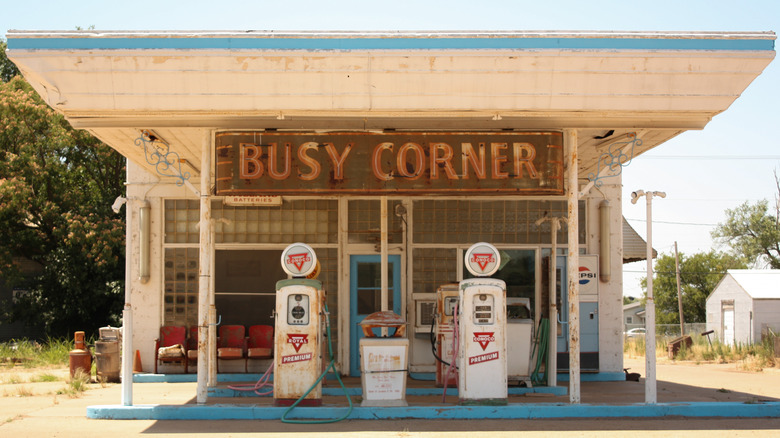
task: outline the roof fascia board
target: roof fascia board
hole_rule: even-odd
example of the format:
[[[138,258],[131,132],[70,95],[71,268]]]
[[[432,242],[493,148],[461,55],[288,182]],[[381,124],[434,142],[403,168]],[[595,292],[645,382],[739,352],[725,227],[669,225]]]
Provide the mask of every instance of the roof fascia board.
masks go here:
[[[6,36],[9,50],[171,50],[292,50],[315,51],[400,50],[675,50],[698,51],[773,51],[776,37],[773,32],[733,33],[556,33],[520,33],[502,32],[446,33],[360,32],[324,33],[310,32],[288,33],[235,33],[221,32],[185,33],[21,31],[9,31]]]

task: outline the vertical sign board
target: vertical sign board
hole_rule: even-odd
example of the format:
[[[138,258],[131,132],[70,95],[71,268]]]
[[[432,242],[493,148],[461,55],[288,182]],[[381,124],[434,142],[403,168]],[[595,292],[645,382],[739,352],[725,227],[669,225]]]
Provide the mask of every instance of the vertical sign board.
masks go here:
[[[339,133],[306,133],[244,131],[218,133],[216,137],[216,158],[217,196],[372,194],[495,194],[560,195],[564,194],[562,133],[558,132],[392,133],[343,132]]]
[[[360,340],[361,370],[361,380],[363,391],[363,400],[360,406],[408,406],[405,400],[406,392],[406,383],[408,358],[409,340],[405,338],[365,338]]]
[[[590,301],[597,302],[598,300],[599,282],[599,272],[598,255],[580,255],[579,260],[579,293],[582,301]]]

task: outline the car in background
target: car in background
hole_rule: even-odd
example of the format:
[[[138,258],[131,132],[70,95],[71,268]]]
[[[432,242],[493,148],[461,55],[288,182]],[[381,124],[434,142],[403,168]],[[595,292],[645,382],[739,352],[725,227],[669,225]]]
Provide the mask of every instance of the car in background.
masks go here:
[[[633,338],[644,337],[646,333],[646,329],[644,328],[633,328],[624,333],[624,334],[627,339]]]

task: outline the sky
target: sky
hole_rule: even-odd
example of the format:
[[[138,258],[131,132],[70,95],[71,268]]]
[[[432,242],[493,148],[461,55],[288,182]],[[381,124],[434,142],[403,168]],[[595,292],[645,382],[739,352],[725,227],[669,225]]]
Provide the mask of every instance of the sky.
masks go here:
[[[0,31],[4,37],[7,30],[68,30],[93,28],[100,30],[527,30],[680,31],[780,31],[780,0],[658,0],[642,2],[595,0],[543,1],[501,0],[475,1],[377,0],[281,1],[145,0],[123,1],[1,0]],[[630,203],[630,192],[637,190],[666,192],[666,198],[654,198],[652,205],[652,246],[661,254],[673,254],[676,241],[680,252],[687,255],[717,249],[709,233],[726,219],[725,212],[747,201],[753,203],[766,198],[772,207],[778,190],[773,172],[780,174],[780,143],[776,134],[780,118],[780,61],[774,60],[726,112],[715,117],[702,131],[689,131],[634,159],[623,171],[623,215],[642,237],[646,237],[647,216],[644,197],[634,205]],[[642,293],[639,282],[646,274],[646,262],[624,265],[624,295],[639,297]]]

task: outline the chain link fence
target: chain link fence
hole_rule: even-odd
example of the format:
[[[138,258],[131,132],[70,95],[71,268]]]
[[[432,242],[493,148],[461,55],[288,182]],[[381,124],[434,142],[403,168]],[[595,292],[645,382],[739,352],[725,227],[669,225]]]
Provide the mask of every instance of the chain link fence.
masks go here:
[[[656,337],[675,338],[681,336],[680,325],[678,324],[656,324]],[[706,323],[686,323],[684,326],[686,335],[697,336],[706,331]],[[624,324],[624,333],[626,333],[630,330],[636,328],[645,328],[645,324]]]

